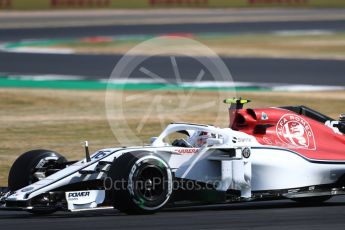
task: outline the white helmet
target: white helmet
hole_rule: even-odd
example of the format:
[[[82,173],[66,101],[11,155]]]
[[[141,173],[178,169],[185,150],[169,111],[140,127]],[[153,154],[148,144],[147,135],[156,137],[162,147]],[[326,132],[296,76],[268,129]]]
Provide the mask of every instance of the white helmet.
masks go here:
[[[201,147],[207,143],[207,139],[212,137],[212,134],[208,132],[202,131],[196,131],[189,139],[189,143],[194,147],[200,148]]]

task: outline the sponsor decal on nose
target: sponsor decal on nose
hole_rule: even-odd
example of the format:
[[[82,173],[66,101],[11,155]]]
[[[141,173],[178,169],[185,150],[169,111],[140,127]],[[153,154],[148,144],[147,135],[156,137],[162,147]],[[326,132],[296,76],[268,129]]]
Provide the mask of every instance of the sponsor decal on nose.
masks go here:
[[[70,198],[71,197],[75,198],[80,197],[86,197],[90,195],[90,192],[71,192],[73,193],[69,193],[68,197]]]

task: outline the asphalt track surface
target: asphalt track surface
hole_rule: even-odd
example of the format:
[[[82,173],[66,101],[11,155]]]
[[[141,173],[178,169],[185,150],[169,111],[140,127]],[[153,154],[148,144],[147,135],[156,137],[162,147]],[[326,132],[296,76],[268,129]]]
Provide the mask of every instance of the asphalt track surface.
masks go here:
[[[275,83],[280,84],[284,83],[291,84],[333,85],[345,86],[345,61],[327,60],[289,59],[251,58],[223,58],[224,62],[230,71],[234,81],[239,82]],[[111,73],[121,56],[109,55],[69,55],[37,54],[0,53],[0,72],[15,75],[25,74],[40,75],[44,74],[63,75],[73,75],[82,76],[89,80],[106,79],[110,77]],[[166,79],[174,79],[175,77],[169,57],[164,58],[158,57],[154,57],[146,60],[142,65],[153,72]],[[199,63],[189,58],[182,58],[177,57],[176,60],[183,81],[193,81],[202,67]],[[149,77],[138,71],[133,71],[130,78],[147,78]],[[218,78],[210,74],[206,73],[203,80],[219,80]]]
[[[256,33],[260,32],[264,33],[273,31],[288,30],[322,30],[341,31],[345,30],[345,20],[339,20],[321,21],[286,21],[282,22],[278,21],[256,22],[215,23],[187,23],[183,24],[149,25],[116,25],[94,26],[59,27],[55,28],[32,28],[10,29],[0,29],[0,41],[14,41],[24,39],[64,38],[72,38],[90,36],[108,36],[128,34],[156,34],[179,33],[195,33],[218,32],[241,33]]]
[[[136,216],[128,216],[115,210],[98,211],[74,213],[68,213],[60,212],[47,216],[37,216],[23,212],[0,212],[0,221],[1,229],[36,229],[34,230],[47,229],[53,230],[62,229],[75,229],[92,230],[99,229],[103,230],[108,229],[163,229],[167,230],[172,229],[263,229],[267,230],[276,229],[284,230],[301,229],[344,229],[345,221],[345,197],[337,197],[321,205],[313,206],[304,206],[292,201],[272,201],[213,206],[207,207],[183,208],[163,211],[154,215]]]

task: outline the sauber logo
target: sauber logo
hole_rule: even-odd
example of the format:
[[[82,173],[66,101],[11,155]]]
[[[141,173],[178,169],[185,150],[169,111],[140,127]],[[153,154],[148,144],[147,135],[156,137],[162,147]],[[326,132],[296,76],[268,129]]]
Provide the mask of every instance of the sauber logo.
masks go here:
[[[280,118],[276,128],[277,134],[280,140],[286,144],[290,145],[296,148],[302,148],[312,150],[316,149],[315,139],[311,127],[307,121],[297,115],[291,114],[287,114]]]

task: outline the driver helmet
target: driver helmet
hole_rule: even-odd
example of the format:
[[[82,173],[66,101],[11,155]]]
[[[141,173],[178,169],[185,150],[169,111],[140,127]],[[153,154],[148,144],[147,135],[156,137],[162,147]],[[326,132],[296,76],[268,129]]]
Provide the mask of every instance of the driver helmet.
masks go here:
[[[197,133],[194,143],[194,147],[198,147],[199,148],[206,144],[207,143],[207,139],[212,137],[211,133],[202,131],[198,133]]]
[[[341,114],[339,116],[339,121],[341,122],[345,122],[345,113]]]

